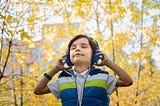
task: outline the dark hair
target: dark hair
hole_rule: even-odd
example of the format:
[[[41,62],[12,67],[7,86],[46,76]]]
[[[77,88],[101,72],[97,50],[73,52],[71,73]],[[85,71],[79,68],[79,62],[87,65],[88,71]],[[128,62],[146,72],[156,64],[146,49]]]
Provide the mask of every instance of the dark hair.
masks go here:
[[[69,57],[70,60],[70,48],[73,43],[77,40],[81,38],[85,38],[88,39],[90,47],[91,47],[92,51],[92,58],[93,56],[93,55],[96,51],[97,50],[99,49],[98,44],[94,39],[86,35],[80,34],[71,39],[68,45],[67,54]]]

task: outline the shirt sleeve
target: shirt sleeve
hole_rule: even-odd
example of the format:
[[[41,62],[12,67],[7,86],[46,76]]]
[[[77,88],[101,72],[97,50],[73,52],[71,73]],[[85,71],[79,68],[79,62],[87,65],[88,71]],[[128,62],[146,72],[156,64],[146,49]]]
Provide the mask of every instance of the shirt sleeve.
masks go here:
[[[49,89],[51,92],[52,93],[53,93],[56,98],[59,99],[60,97],[60,92],[59,85],[59,81],[58,80],[55,82],[51,83],[47,85]]]
[[[113,76],[108,76],[106,83],[106,87],[107,85],[106,90],[109,95],[112,94],[116,87],[116,84],[118,80],[119,79]]]

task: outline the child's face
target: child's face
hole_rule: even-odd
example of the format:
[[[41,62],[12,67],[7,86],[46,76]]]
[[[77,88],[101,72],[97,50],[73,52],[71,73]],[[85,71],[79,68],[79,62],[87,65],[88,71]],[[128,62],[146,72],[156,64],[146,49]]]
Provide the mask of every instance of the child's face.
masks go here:
[[[92,52],[92,50],[89,43],[88,39],[84,38],[81,38],[77,40],[73,42],[73,43],[70,48],[70,59],[73,64],[89,64],[87,65],[91,64]]]

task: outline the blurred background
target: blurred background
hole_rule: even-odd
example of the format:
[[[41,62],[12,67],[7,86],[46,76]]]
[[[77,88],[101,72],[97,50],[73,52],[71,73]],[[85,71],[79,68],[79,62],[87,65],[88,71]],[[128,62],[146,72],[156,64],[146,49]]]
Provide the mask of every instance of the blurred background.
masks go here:
[[[103,52],[107,53],[110,58],[117,64],[127,71],[134,81],[132,86],[125,88],[120,88],[110,96],[111,100],[110,105],[113,106],[160,106],[160,51],[160,0],[0,0],[0,96],[0,106],[61,106],[61,102],[54,97],[53,94],[49,94],[38,96],[32,93],[35,85],[42,77],[45,72],[47,72],[54,67],[55,63],[60,57],[66,53],[67,45],[70,39],[76,35],[81,34],[85,34],[90,36],[99,42],[100,48]],[[106,67],[102,67],[103,69],[108,70],[111,75],[115,75],[112,71]],[[52,80],[51,83],[57,79],[58,73]]]

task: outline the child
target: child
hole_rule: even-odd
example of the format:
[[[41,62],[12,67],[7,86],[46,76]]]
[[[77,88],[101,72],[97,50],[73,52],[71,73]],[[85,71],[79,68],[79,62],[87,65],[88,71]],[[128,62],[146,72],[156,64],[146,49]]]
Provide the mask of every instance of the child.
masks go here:
[[[52,70],[47,73],[45,73],[43,78],[39,81],[34,90],[34,93],[38,95],[44,94],[52,92],[56,97],[57,99],[61,99],[62,105],[65,106],[108,106],[110,101],[109,96],[117,87],[123,87],[132,85],[133,82],[130,76],[121,68],[108,58],[106,54],[99,51],[98,43],[90,37],[81,34],[76,36],[69,42],[68,46],[67,55],[58,60],[56,65]],[[106,66],[113,70],[118,76],[119,78],[113,77],[115,76],[110,76],[107,72],[97,68],[96,69],[94,65],[101,66]],[[63,70],[60,74],[57,81],[54,82],[49,84],[48,83],[56,73],[60,71],[61,70]],[[66,68],[64,66],[64,59],[66,62],[70,67]],[[97,63],[98,59],[102,59],[101,63]]]

